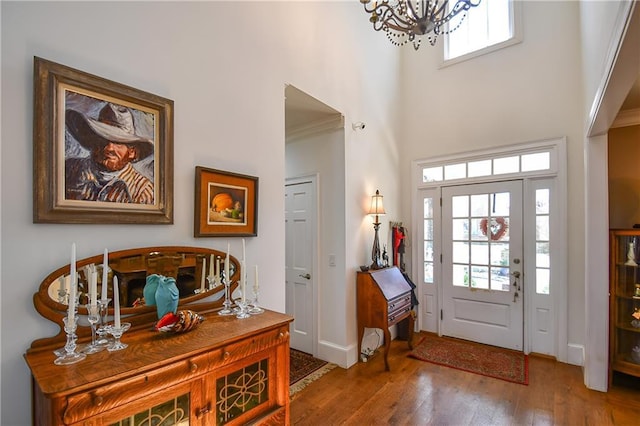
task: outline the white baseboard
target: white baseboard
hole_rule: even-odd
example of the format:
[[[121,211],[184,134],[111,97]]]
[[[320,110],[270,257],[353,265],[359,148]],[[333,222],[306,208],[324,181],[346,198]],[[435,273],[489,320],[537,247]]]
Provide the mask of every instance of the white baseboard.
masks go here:
[[[580,366],[584,366],[584,346],[582,345],[569,343],[567,353],[567,363],[570,364]]]
[[[348,368],[358,362],[358,355],[357,353],[358,349],[357,345],[351,345],[347,347],[340,346],[328,341],[318,341],[318,358],[335,364],[343,368]]]

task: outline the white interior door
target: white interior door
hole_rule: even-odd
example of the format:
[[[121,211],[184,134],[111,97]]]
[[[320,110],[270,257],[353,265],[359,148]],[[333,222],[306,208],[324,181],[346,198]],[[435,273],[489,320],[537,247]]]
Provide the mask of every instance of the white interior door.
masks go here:
[[[316,186],[315,181],[306,180],[301,182],[289,183],[285,186],[286,278],[286,313],[294,317],[290,327],[290,344],[292,348],[314,355],[315,330],[317,329],[315,310],[316,305],[315,278],[313,267],[313,263],[316,241]]]
[[[522,223],[522,181],[507,181],[442,188],[442,213],[443,269],[441,327],[441,334],[492,345],[519,350],[523,350],[523,301],[524,297]]]

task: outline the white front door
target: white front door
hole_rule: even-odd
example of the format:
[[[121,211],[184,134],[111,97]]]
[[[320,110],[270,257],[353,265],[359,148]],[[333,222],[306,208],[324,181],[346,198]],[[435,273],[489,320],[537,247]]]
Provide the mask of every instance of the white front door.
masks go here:
[[[293,183],[288,182],[285,187],[286,279],[286,313],[294,317],[290,327],[290,347],[314,355],[314,346],[316,325],[315,306],[315,277],[313,269],[313,262],[316,240],[316,188],[314,180],[306,180]]]
[[[445,187],[442,191],[442,263],[443,275],[442,294],[441,331],[444,335],[517,350],[523,350],[523,301],[524,297],[522,223],[522,181],[506,181],[502,182]]]

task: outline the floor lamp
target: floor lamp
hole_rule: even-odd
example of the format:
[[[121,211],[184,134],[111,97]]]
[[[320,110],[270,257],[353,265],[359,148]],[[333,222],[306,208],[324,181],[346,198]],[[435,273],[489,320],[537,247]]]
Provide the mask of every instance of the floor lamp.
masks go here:
[[[385,212],[383,204],[383,196],[379,194],[379,190],[376,190],[376,194],[372,197],[370,210],[367,214],[375,216],[374,225],[375,234],[374,239],[372,251],[372,263],[369,269],[379,269],[384,268],[380,258],[381,253],[380,248],[378,233],[380,224],[379,219],[379,215],[385,215]]]

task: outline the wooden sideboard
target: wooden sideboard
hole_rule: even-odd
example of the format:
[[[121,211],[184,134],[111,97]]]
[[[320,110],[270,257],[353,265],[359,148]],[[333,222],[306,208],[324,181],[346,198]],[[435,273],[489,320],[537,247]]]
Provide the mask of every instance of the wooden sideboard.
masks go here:
[[[365,327],[382,329],[384,336],[384,359],[386,371],[390,370],[388,362],[388,356],[391,338],[389,327],[405,319],[409,320],[408,331],[408,342],[409,348],[413,348],[414,317],[412,312],[411,297],[411,287],[398,268],[393,267],[357,273],[357,312],[358,334],[358,354],[362,353],[362,342]]]
[[[273,424],[289,424],[289,324],[293,319],[286,315],[270,311],[244,319],[209,313],[197,328],[183,334],[161,333],[148,328],[135,330],[124,334],[121,340],[129,345],[126,349],[114,352],[103,351],[92,355],[75,364],[63,366],[54,365],[55,356],[50,348],[33,347],[24,355],[32,374],[33,422],[37,425],[123,425],[133,418],[167,418],[173,416],[172,424],[206,425]]]

